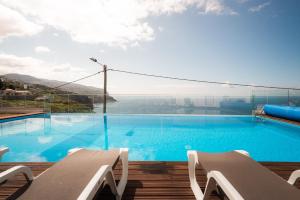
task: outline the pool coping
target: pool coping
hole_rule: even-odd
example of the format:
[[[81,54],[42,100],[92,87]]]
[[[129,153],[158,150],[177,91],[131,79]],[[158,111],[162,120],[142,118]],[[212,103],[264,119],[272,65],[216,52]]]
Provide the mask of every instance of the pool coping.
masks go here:
[[[1,117],[0,115],[0,122],[3,120],[7,120],[19,118],[33,116],[44,114],[47,114],[44,112],[31,112],[33,113],[18,114],[11,115],[7,116],[3,116]]]
[[[272,120],[286,123],[297,126],[298,127],[300,127],[300,122],[295,121],[282,118],[280,118],[264,114],[257,114],[256,116],[262,117],[267,119],[271,119]]]
[[[195,116],[199,117],[200,116],[218,117],[222,116],[223,117],[252,117],[250,116],[254,117],[256,116],[277,121],[286,123],[298,126],[300,126],[300,122],[295,121],[282,118],[280,118],[264,114],[248,115],[214,115],[188,114],[106,114],[106,115],[110,116],[109,115],[113,116],[114,115],[134,115],[141,116],[139,115],[158,116],[191,116],[191,117]],[[32,113],[18,114],[11,115],[5,116],[0,117],[0,122],[2,122],[6,120],[16,120],[19,118],[23,119],[25,117],[35,116],[39,115],[46,114],[45,112],[30,112]],[[66,114],[64,113],[54,113],[58,115],[61,114]],[[84,114],[82,113],[77,113],[78,114]],[[72,114],[76,114],[76,113],[72,113]]]

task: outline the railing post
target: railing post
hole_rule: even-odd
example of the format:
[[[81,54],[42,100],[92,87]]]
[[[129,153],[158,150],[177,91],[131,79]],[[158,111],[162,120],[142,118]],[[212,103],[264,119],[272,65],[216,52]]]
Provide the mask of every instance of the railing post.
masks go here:
[[[46,113],[46,98],[43,98],[43,113]]]
[[[50,114],[51,116],[52,110],[52,95],[50,93],[49,97],[50,95],[49,102],[49,106]]]
[[[70,113],[70,94],[68,94],[68,113]]]
[[[95,111],[94,97],[94,93],[92,96],[92,113],[96,112]]]
[[[103,107],[103,114],[106,114],[106,110],[107,96],[107,66],[105,65],[103,66],[104,78],[104,92]]]
[[[3,111],[3,95],[1,93],[0,98],[1,99],[0,106],[0,113],[4,112]]]
[[[253,116],[253,114],[254,114],[256,109],[254,104],[255,100],[255,98],[253,88],[251,88],[251,99],[250,99],[252,106],[252,112],[251,110]]]
[[[290,104],[290,92],[288,88],[288,107]]]

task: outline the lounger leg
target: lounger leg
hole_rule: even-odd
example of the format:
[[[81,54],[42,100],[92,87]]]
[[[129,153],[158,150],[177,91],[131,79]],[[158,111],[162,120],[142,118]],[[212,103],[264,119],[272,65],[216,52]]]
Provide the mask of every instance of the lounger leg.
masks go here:
[[[117,194],[116,184],[114,178],[111,166],[107,165],[103,165],[97,172],[95,175],[87,185],[77,199],[78,200],[92,200],[100,187],[103,183],[108,184],[111,189],[113,193],[113,194]]]
[[[107,175],[106,179],[106,183],[110,186],[112,192],[115,196],[116,200],[121,200],[122,196],[126,186],[128,177],[128,149],[124,148],[122,149],[120,149],[120,159],[122,163],[122,175],[120,180],[118,186],[116,186],[115,181],[115,179],[112,173]]]
[[[214,179],[210,178],[207,182],[206,187],[204,194],[203,200],[207,200],[209,199],[212,192],[215,191],[216,187],[216,181]]]
[[[122,175],[119,183],[117,187],[118,195],[120,199],[122,199],[121,198],[126,186],[128,178],[128,149],[124,148],[121,148],[120,151],[120,159],[122,163]]]
[[[100,168],[82,192],[77,199],[78,200],[92,200],[97,192],[99,188],[103,183],[108,185],[115,196],[117,200],[121,200],[125,187],[127,183],[128,171],[128,150],[126,149],[121,149],[120,152],[120,159],[122,162],[123,171],[121,179],[117,187],[112,169],[112,167],[108,165],[105,165]]]
[[[197,182],[196,177],[196,167],[198,164],[198,156],[196,151],[188,151],[188,160],[189,176],[192,190],[197,200],[201,200],[208,199],[213,191],[216,190],[216,186],[219,186],[223,191],[229,199],[236,200],[243,200],[243,198],[235,189],[222,173],[217,171],[212,171],[207,174],[207,180],[206,188],[204,194],[203,193],[200,188]]]
[[[197,152],[195,151],[189,151],[187,152],[188,156],[188,163],[189,177],[192,190],[197,200],[203,200],[204,196],[203,191],[202,193],[201,189],[198,184],[196,177],[196,167],[198,164],[198,159]]]
[[[105,184],[106,184],[110,187],[111,191],[114,195],[116,198],[116,200],[120,200],[121,199],[121,195],[119,195],[116,184],[114,176],[112,172],[112,171],[108,173],[107,173],[105,177]]]
[[[106,178],[106,182],[110,187],[113,194],[115,195],[116,199],[117,200],[121,200],[122,196],[126,186],[128,177],[128,149],[120,149],[120,159],[122,163],[122,175],[119,183],[117,187],[115,184],[115,179],[112,173],[107,174]]]
[[[208,182],[206,187],[204,199],[207,199],[208,197],[214,189],[214,186],[217,185],[219,186],[229,199],[234,200],[244,200],[244,199],[240,194],[226,178],[221,172],[217,171],[210,171],[207,175]]]
[[[226,196],[226,195],[222,189],[217,183],[216,186],[216,191],[220,199],[223,200],[227,199]]]
[[[27,181],[32,181],[34,177],[33,176],[32,172],[30,168],[25,166],[15,166],[5,171],[0,173],[0,183],[2,183],[20,173],[24,175]]]
[[[221,187],[217,184],[216,185],[216,190],[220,198],[222,198],[222,200],[224,200],[226,196],[224,192]],[[250,157],[250,153],[244,150],[235,150],[235,152],[239,153],[246,156]]]

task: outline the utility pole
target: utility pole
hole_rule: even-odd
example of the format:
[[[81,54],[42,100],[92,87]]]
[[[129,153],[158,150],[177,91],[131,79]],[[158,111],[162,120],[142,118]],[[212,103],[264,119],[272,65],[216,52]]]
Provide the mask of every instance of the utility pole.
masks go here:
[[[103,66],[104,78],[104,92],[103,107],[103,114],[106,114],[106,110],[107,98],[107,66],[105,65]]]
[[[107,96],[107,65],[103,65],[104,81],[104,91],[103,108],[103,113],[104,117],[103,115],[104,123],[104,137],[105,135],[104,141],[105,139],[104,146],[105,144],[104,149],[107,150],[108,150],[109,146],[108,141],[108,130],[107,117],[106,112]]]
[[[107,65],[104,65],[98,62],[97,59],[93,58],[90,58],[90,60],[94,62],[99,64],[99,65],[103,66],[104,80],[104,88],[103,97],[104,95],[103,102],[103,114],[106,115],[107,94]]]

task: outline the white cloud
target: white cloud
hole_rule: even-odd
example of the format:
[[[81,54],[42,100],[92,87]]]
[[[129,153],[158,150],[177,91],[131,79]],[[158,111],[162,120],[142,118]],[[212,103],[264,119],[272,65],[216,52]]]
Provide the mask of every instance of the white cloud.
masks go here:
[[[43,28],[39,25],[32,22],[28,20],[22,15],[18,12],[14,10],[4,6],[0,3],[0,39],[3,38],[10,36],[31,36],[40,32]]]
[[[85,43],[102,43],[110,45],[116,45],[120,46],[124,49],[130,44],[143,41],[150,41],[154,39],[154,28],[147,22],[147,18],[151,16],[168,15],[176,13],[181,13],[193,6],[197,8],[201,14],[214,14],[218,15],[225,14],[233,15],[238,14],[225,5],[223,0],[135,0],[89,0],[85,1],[79,0],[26,0],[0,0],[6,6],[16,9],[25,16],[27,16],[42,24],[47,25],[66,32],[71,36],[74,41]]]
[[[38,47],[34,47],[36,48],[34,49],[36,53],[48,53],[52,51],[47,47],[45,46],[36,46]]]
[[[1,53],[0,56],[0,74],[15,73],[25,74],[35,76],[39,78],[53,79],[57,80],[70,81],[86,75],[88,74],[81,68],[75,67],[68,63],[61,64],[49,63],[43,60],[38,59],[30,57],[21,57],[14,55]]]
[[[252,12],[259,12],[260,11],[271,4],[271,2],[267,2],[263,3],[259,5],[249,8],[249,11]]]
[[[217,0],[198,0],[197,3],[197,7],[200,11],[200,13],[205,14],[215,14],[219,15],[224,14],[233,15],[237,15],[238,13],[234,11],[230,8],[224,5],[223,1]]]
[[[68,63],[62,64],[55,66],[54,65],[52,71],[55,72],[76,72],[74,73],[78,72],[81,73],[79,72],[83,72],[82,68],[77,67],[73,67],[71,64]]]
[[[160,26],[159,25],[158,30],[161,32],[163,32],[164,28]]]
[[[131,45],[132,47],[136,47],[140,46],[139,42],[135,41],[137,42],[132,43]]]

